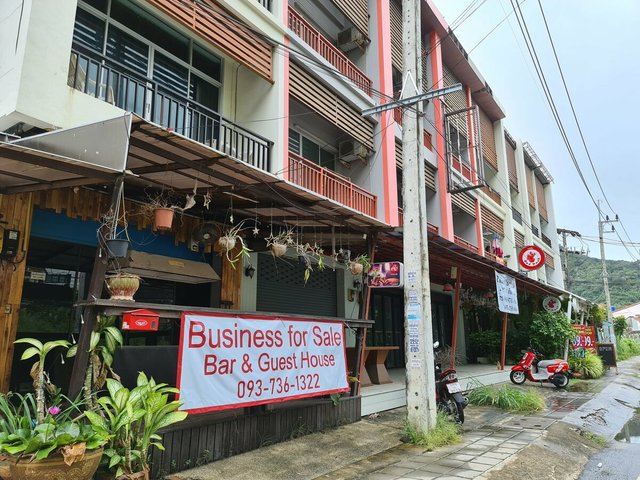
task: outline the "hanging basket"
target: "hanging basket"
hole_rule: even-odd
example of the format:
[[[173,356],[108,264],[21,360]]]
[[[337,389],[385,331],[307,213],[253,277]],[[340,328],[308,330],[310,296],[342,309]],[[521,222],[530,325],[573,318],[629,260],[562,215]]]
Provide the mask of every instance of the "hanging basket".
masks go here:
[[[279,243],[275,243],[270,246],[272,254],[275,257],[280,257],[284,255],[286,253],[287,249],[287,245]]]
[[[133,297],[140,285],[140,277],[136,275],[123,273],[119,273],[105,277],[107,288],[111,296],[110,300],[121,300],[134,301]]]
[[[170,230],[172,225],[174,214],[174,210],[170,208],[158,208],[154,210],[154,230]]]
[[[349,267],[348,267],[350,271],[353,275],[361,275],[363,272],[364,268],[362,264],[358,262],[349,262]]]
[[[218,244],[221,250],[226,253],[229,252],[235,248],[237,241],[237,237],[233,236],[234,237],[223,236],[218,239]]]
[[[128,250],[129,246],[129,241],[125,239],[109,239],[105,241],[108,254],[109,258],[123,258],[127,257]]]

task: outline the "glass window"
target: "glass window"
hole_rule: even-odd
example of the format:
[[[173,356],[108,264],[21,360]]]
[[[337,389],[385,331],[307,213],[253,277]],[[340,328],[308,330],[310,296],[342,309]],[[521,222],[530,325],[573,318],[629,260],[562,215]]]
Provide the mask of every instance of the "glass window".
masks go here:
[[[107,13],[108,0],[84,0],[84,4],[85,3],[100,11],[104,13]]]
[[[105,22],[102,20],[81,9],[77,9],[73,38],[74,43],[84,46],[101,53],[103,47],[105,31]]]
[[[192,61],[192,66],[206,75],[218,81],[221,79],[221,60],[217,57],[203,48],[194,43]]]
[[[290,129],[289,132],[289,137],[288,141],[289,145],[289,150],[297,154],[300,154],[301,142],[301,137],[299,133],[295,131]]]
[[[119,63],[143,75],[147,75],[147,70],[149,51],[148,46],[114,26],[110,24],[107,39],[107,49],[106,51],[107,57],[114,59]]]
[[[201,105],[206,107],[217,112],[218,108],[219,89],[215,86],[205,80],[194,74],[191,75],[190,90],[190,94],[189,98]]]
[[[188,95],[188,69],[180,65],[176,62],[161,54],[156,52],[154,57],[153,78],[161,85],[171,91],[179,94],[185,97]]]
[[[335,157],[334,153],[327,150],[321,149],[320,152],[320,166],[333,170],[335,169]]]
[[[320,162],[320,158],[319,145],[316,143],[305,137],[302,137],[302,157],[311,161],[317,164],[321,163]]]

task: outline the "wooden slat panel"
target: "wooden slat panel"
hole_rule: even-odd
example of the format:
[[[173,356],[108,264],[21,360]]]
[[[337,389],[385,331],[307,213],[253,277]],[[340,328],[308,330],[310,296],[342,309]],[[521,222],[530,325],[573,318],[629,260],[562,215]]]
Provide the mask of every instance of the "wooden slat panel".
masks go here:
[[[403,71],[403,55],[402,34],[403,30],[402,11],[402,6],[395,0],[389,0],[390,10],[391,49],[392,65],[401,72]]]
[[[548,221],[548,213],[546,205],[545,195],[544,190],[544,186],[537,176],[535,179],[537,199],[538,203],[538,209],[539,213],[544,219]]]
[[[508,164],[509,181],[510,185],[515,191],[519,191],[518,184],[518,180],[516,164],[516,160],[515,149],[507,139],[506,144],[506,153]]]
[[[527,186],[528,196],[529,205],[533,208],[535,208],[535,206],[534,187],[532,178],[533,174],[532,170],[527,167],[525,170],[526,174],[526,182]]]
[[[362,117],[361,113],[349,105],[334,92],[295,63],[291,61],[290,68],[290,94],[330,122],[372,150],[374,150],[373,139],[373,125]]]
[[[446,106],[445,111],[451,112],[468,108],[464,87],[463,90],[452,93],[442,97],[445,105]],[[445,87],[453,85],[461,82],[457,78],[447,66],[443,63],[443,82]],[[467,115],[461,115],[456,117],[456,127],[467,139],[469,139]]]
[[[236,22],[228,19],[231,15],[213,0],[186,0],[178,2],[173,0],[147,0],[150,4],[193,31],[216,48],[254,72],[272,83],[272,45],[249,30],[241,28]]]
[[[549,266],[551,268],[555,268],[555,264],[553,255],[545,254],[545,265]]]
[[[481,205],[482,222],[483,226],[486,226],[487,228],[503,237],[504,237],[504,224],[503,219],[487,208],[483,205]]]
[[[367,0],[333,0],[335,4],[350,21],[364,34],[369,38],[369,19],[368,4]]]
[[[493,122],[482,109],[478,107],[479,113],[482,148],[482,152],[483,156],[489,165],[493,167],[497,172],[498,170],[497,156],[494,133]]]
[[[517,231],[514,231],[515,240],[515,244],[517,249],[520,249],[524,247],[525,241],[524,235]]]
[[[456,206],[474,218],[476,217],[475,208],[475,199],[466,193],[458,193],[451,195],[452,200],[452,204]]]

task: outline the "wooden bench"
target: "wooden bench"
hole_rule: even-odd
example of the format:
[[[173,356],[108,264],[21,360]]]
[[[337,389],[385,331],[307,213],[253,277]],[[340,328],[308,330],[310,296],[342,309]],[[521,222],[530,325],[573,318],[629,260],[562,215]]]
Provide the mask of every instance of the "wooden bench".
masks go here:
[[[369,386],[373,384],[380,384],[393,383],[384,364],[389,352],[394,350],[398,350],[399,346],[366,346],[363,353],[364,357],[364,365],[360,377],[360,387]],[[356,362],[356,349],[350,346],[347,350],[348,365],[354,366]],[[353,366],[351,371],[356,371]]]

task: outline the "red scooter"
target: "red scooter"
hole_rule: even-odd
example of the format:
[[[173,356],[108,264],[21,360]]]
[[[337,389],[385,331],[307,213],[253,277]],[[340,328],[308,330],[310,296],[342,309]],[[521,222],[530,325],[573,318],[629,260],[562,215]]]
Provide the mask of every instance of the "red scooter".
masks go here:
[[[534,382],[543,383],[550,382],[558,388],[564,388],[568,385],[571,374],[568,363],[561,359],[535,361],[542,355],[531,348],[525,352],[523,357],[518,364],[512,367],[510,375],[510,379],[514,384],[519,385],[523,384],[527,380]]]

